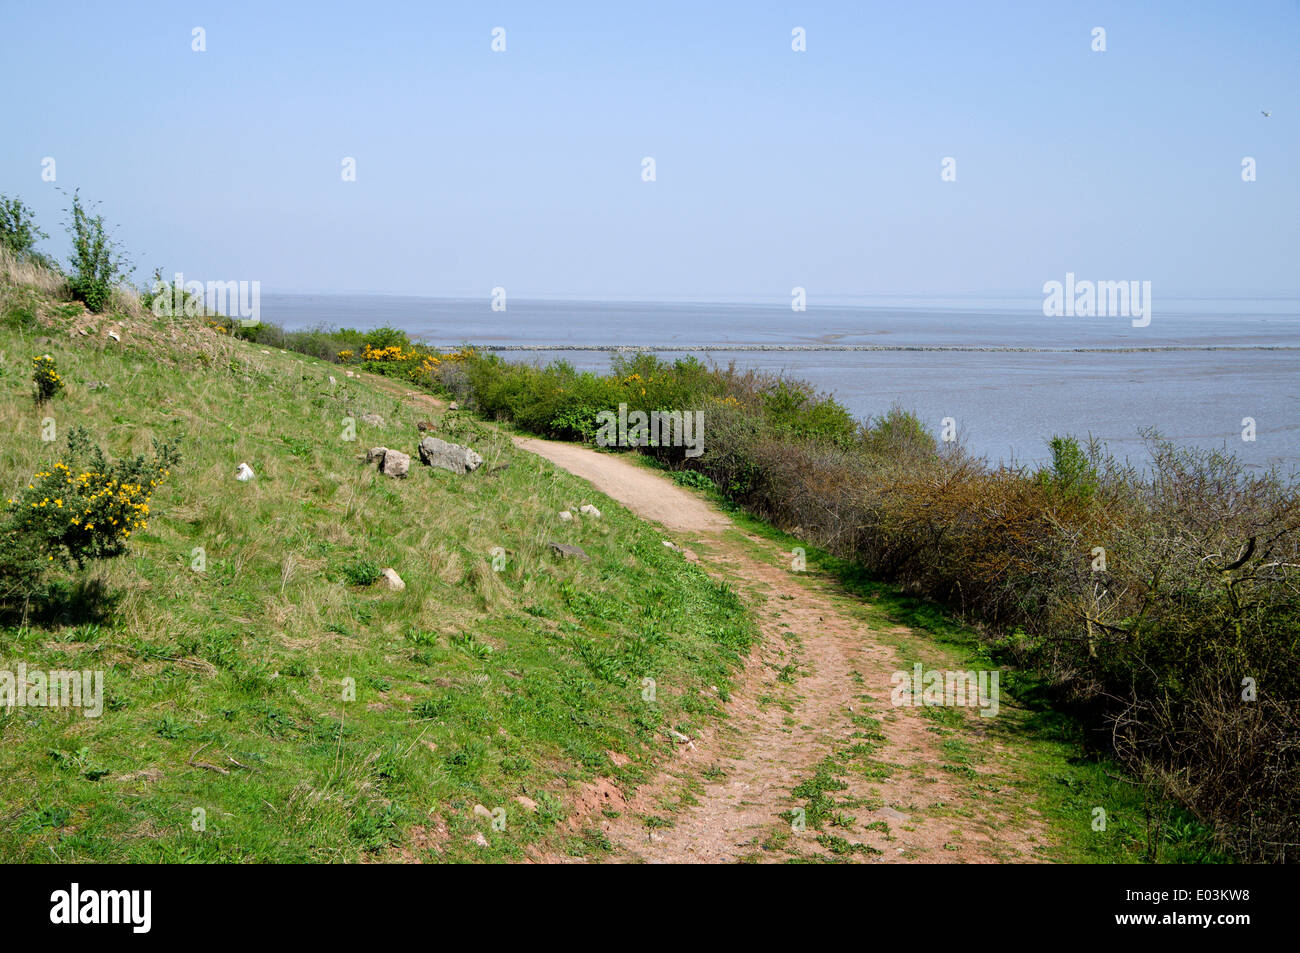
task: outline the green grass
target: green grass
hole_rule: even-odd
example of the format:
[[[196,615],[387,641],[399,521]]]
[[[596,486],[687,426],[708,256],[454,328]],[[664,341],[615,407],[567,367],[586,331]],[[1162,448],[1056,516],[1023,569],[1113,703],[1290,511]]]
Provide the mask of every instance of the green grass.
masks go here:
[[[687,732],[721,718],[720,702],[699,689],[717,684],[722,698],[755,632],[734,592],[663,546],[655,533],[586,484],[513,447],[501,432],[453,414],[436,435],[475,447],[487,461],[476,473],[460,476],[423,467],[414,458],[417,420],[438,416],[433,407],[411,405],[391,383],[345,378],[337,367],[184,328],[139,319],[118,345],[104,342],[105,321],[10,290],[1,329],[0,484],[13,489],[55,459],[69,426],[86,426],[113,457],[144,450],[152,437],[181,437],[182,463],[153,499],[150,528],[133,539],[129,555],[85,570],[107,590],[104,599],[70,600],[62,617],[23,619],[11,611],[0,625],[0,668],[103,669],[107,704],[99,719],[69,709],[0,708],[0,862],[355,861],[399,845],[451,860],[519,859],[533,843],[562,852],[602,852],[609,845],[594,831],[575,837],[560,829],[571,786],[600,774],[634,786],[671,747],[666,728]],[[54,356],[68,390],[40,409],[31,398],[30,358],[39,352]],[[381,443],[413,454],[409,479],[393,482],[356,458]],[[558,561],[546,548],[549,540],[581,544],[591,559]],[[555,514],[591,500],[604,518],[561,523]],[[395,568],[408,587],[395,593],[372,583],[381,567]],[[505,830],[473,814],[474,805],[505,809]],[[41,419],[55,418],[60,442],[41,441]],[[68,337],[69,321],[95,323],[91,335]],[[341,440],[347,415],[357,418],[357,441]],[[250,484],[232,478],[241,461],[258,474]],[[490,549],[506,550],[505,568],[494,572]],[[382,429],[359,422],[368,411],[385,417]],[[608,751],[631,755],[632,763],[616,769]],[[643,701],[644,679],[655,681],[654,702]],[[519,794],[538,802],[534,813],[513,802]]]

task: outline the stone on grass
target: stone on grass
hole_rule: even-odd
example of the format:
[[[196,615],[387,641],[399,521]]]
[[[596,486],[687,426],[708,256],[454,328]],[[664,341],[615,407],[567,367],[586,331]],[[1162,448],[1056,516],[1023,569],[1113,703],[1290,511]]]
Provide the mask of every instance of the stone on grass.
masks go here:
[[[519,795],[514,798],[514,801],[522,806],[526,810],[530,812],[535,812],[538,807],[537,802],[527,796]]]
[[[360,416],[361,421],[371,426],[380,428],[384,427],[384,419],[380,415],[372,413],[367,413]]]
[[[598,508],[590,504],[585,504],[580,507],[580,513],[596,518],[601,518],[601,513]]]
[[[119,334],[116,331],[110,330],[107,333],[107,337],[112,340],[119,343],[121,339]]]
[[[400,591],[405,589],[406,585],[394,569],[390,568],[386,568],[382,570],[380,580],[385,587],[395,591]]]
[[[423,464],[461,474],[476,470],[484,461],[481,456],[470,448],[450,443],[434,437],[425,437],[420,441],[418,449],[420,459]]]
[[[491,821],[493,817],[492,811],[483,805],[481,804],[475,804],[472,811],[474,815],[482,817]]]
[[[569,521],[573,519],[573,515],[569,510],[565,510],[558,513],[560,521]]]
[[[431,422],[427,420],[423,420],[418,422],[417,423],[417,429],[421,432],[431,431],[435,429],[435,425]]]
[[[374,447],[367,452],[366,459],[368,463],[378,463],[379,472],[394,479],[405,478],[409,470],[410,462],[410,456],[399,451],[383,447]]]
[[[235,472],[236,479],[241,482],[247,482],[252,480],[256,477],[249,464],[241,462],[238,466]]]
[[[555,554],[565,557],[576,557],[587,561],[589,557],[582,548],[576,545],[552,542],[547,544]]]

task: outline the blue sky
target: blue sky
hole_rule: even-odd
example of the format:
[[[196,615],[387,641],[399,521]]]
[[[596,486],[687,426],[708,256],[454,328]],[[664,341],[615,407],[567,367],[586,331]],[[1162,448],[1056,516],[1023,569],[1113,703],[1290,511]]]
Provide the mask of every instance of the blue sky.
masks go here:
[[[1040,295],[1042,283],[1072,271],[1085,278],[1151,280],[1156,294],[1300,295],[1300,3],[1157,3],[496,3],[3,3],[0,47],[8,88],[0,189],[36,207],[56,255],[66,254],[58,185],[98,199],[145,281],[156,265],[200,279],[261,280],[264,291],[357,291],[487,297],[496,285],[516,296],[789,301],[792,286],[806,286],[810,303],[857,295]],[[357,182],[341,182],[342,157],[357,159]],[[1256,158],[1258,181],[1241,181],[1242,157]],[[56,158],[57,183],[40,180],[43,157]],[[956,158],[957,182],[941,182],[940,161]],[[658,181],[641,181],[642,157],[654,156]],[[1091,51],[1091,30],[1105,27],[1107,52]],[[792,28],[806,29],[807,52],[791,51]],[[191,51],[191,28],[205,29],[207,52]],[[491,30],[506,28],[506,52],[491,51]]]

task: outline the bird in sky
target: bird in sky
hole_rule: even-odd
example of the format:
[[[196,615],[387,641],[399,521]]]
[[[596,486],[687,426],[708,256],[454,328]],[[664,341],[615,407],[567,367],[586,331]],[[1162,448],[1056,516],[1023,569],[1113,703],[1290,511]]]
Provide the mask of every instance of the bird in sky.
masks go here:
[[[1268,118],[1271,116],[1271,112],[1266,110],[1261,110],[1262,115],[1266,118]]]

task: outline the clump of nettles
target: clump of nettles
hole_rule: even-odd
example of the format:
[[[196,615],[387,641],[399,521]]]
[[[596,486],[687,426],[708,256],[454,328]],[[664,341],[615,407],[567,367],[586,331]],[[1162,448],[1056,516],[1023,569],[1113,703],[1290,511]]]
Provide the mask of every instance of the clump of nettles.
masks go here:
[[[76,428],[69,433],[64,458],[33,476],[27,487],[7,499],[0,528],[0,600],[20,596],[27,600],[40,589],[46,572],[52,568],[83,568],[90,560],[112,558],[124,554],[133,533],[147,529],[152,493],[165,482],[181,458],[174,443],[154,441],[153,453],[111,462],[85,429]]]
[[[64,383],[53,358],[48,355],[42,355],[33,358],[34,371],[33,380],[36,386],[38,402],[44,402],[49,400],[64,389]]]

